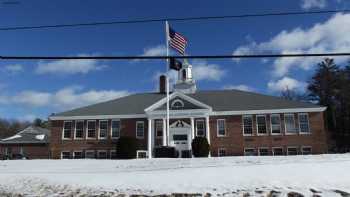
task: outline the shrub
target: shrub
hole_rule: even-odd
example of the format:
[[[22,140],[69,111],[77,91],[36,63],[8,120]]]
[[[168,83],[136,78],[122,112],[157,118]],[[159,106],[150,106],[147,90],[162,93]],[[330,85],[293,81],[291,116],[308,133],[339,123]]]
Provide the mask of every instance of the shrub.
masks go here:
[[[192,142],[191,144],[192,146],[192,154],[196,157],[208,157],[210,148],[207,139],[204,137],[195,137]]]
[[[137,139],[133,137],[120,137],[118,140],[116,150],[117,158],[120,159],[131,159],[136,158],[136,154],[138,145]]]
[[[165,146],[161,146],[163,147],[156,147],[155,150],[155,157],[158,158],[175,158],[176,156],[176,152],[175,147]]]

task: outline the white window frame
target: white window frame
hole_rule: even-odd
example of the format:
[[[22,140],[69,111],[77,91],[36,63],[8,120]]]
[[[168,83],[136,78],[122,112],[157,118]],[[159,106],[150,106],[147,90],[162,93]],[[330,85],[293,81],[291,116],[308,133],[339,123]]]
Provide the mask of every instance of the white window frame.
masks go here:
[[[268,135],[269,131],[268,133],[267,122],[266,114],[258,114],[260,115],[256,115],[256,132],[258,136],[264,136]],[[265,119],[265,127],[266,133],[259,133],[258,122],[258,117],[264,117]]]
[[[69,151],[61,151],[61,159],[65,159],[63,158],[63,153],[69,153],[69,158],[68,159],[71,159],[71,152]],[[64,158],[66,159],[68,158]]]
[[[137,150],[137,156],[136,154],[137,158],[138,159],[144,159],[148,158],[148,151],[146,150]],[[146,157],[145,158],[141,158],[139,157],[139,153],[146,153]]]
[[[267,155],[262,155],[265,156],[269,156],[270,154],[269,147],[259,147],[258,150],[258,156],[263,156],[260,154],[260,150],[265,149],[267,149]]]
[[[70,121],[65,121],[63,122],[62,135],[62,140],[71,140],[72,139],[73,127],[73,121],[69,120]],[[65,123],[71,123],[71,130],[70,137],[69,138],[65,138],[64,134],[65,130]]]
[[[299,134],[308,134],[306,135],[311,134],[310,123],[309,118],[309,114],[307,113],[298,113],[298,122],[299,130]],[[307,117],[308,131],[309,132],[303,132],[301,131],[300,120],[300,116],[302,115],[306,115]]]
[[[109,127],[108,122],[110,121],[106,120],[99,120],[98,129],[98,139],[107,139],[108,137],[108,125]],[[107,122],[106,135],[107,136],[103,137],[100,136],[101,132],[101,122]]]
[[[154,123],[154,129],[156,138],[159,139],[163,137],[164,128],[163,127],[163,120],[155,120]],[[162,128],[162,135],[160,136],[158,136],[157,128],[158,130],[157,125],[157,123],[159,123],[159,121]]]
[[[227,156],[227,149],[225,148],[218,148],[218,157],[222,157]],[[223,156],[222,154],[221,156],[220,151],[224,151],[225,153]]]
[[[202,137],[204,137],[206,134],[206,128],[207,130],[205,122],[203,119],[197,119],[195,123],[196,127],[195,129],[196,131],[195,136]],[[204,132],[203,130],[203,135],[198,135],[198,122],[202,122],[203,124]]]
[[[287,127],[286,120],[286,116],[291,116],[291,115],[293,116],[294,128],[297,129],[296,125],[295,116],[295,114],[293,113],[287,113],[285,114],[284,115],[284,120],[285,134],[288,135],[297,135],[298,133],[298,131],[296,130],[297,131],[290,133],[292,132],[288,132]]]
[[[253,128],[254,126],[253,122],[254,124],[253,119],[253,115],[243,115],[242,118],[242,124],[243,136],[254,136],[254,132]],[[251,118],[252,125],[251,123],[252,132],[251,134],[247,134],[245,133],[245,129],[244,118],[245,118],[247,117]]]
[[[76,159],[75,156],[77,152],[80,152],[82,154],[82,158],[79,159],[83,159],[84,157],[83,151],[81,150],[76,150],[78,151],[73,151],[73,156],[72,154],[73,157],[71,158]]]
[[[96,155],[96,151],[94,150],[85,150],[85,159],[96,159]],[[92,153],[91,152],[95,154],[94,155],[95,157],[93,158],[88,158],[86,157],[87,153],[90,153],[88,152]]]
[[[117,158],[112,158],[112,153],[115,153],[115,155],[117,151],[115,150],[110,150],[109,153],[110,153],[109,158],[111,159],[115,159]]]
[[[96,130],[97,130],[96,120],[87,120],[86,131],[86,139],[96,139],[96,134],[97,134]],[[90,137],[88,136],[89,132],[89,122],[94,122],[95,124],[95,137]]]
[[[310,154],[312,154],[312,146],[301,146],[300,153],[303,155],[305,155],[303,149],[306,148],[310,148]]]
[[[75,123],[74,134],[74,138],[75,140],[79,140],[84,139],[84,128],[85,124],[84,120],[76,120]],[[76,137],[77,123],[79,122],[83,122],[83,126],[82,130],[83,134],[82,137],[78,137],[80,138]]]
[[[111,119],[110,133],[111,139],[119,139],[121,135],[121,121],[118,119],[113,119],[112,121]],[[113,129],[112,125],[113,127],[113,122],[119,122],[119,126],[118,131],[119,129],[118,133],[119,131],[119,136],[117,137],[113,136]]]
[[[226,119],[217,119],[217,137],[226,137],[227,136],[226,125]],[[223,135],[219,133],[219,121],[223,121],[224,123],[224,135]]]
[[[270,131],[271,135],[282,135],[282,129],[281,118],[280,114],[271,114],[270,117]],[[279,120],[279,124],[280,132],[278,133],[273,133],[272,130],[273,132],[272,123],[272,117],[275,116],[277,117],[278,115]]]
[[[254,151],[254,157],[256,154],[256,148],[247,147],[247,149],[245,146],[244,151],[244,156],[252,156],[250,155],[246,155],[246,150],[251,149]]]
[[[135,134],[137,139],[144,139],[145,133],[145,125],[144,121],[136,121],[136,125],[134,126],[136,126],[135,130]],[[143,135],[142,136],[138,136],[138,131],[137,133],[138,129],[138,124],[142,124],[143,126],[143,133],[142,131]]]
[[[284,155],[284,148],[282,147],[272,147],[272,155],[275,156],[280,156]],[[275,155],[275,149],[282,149],[282,155]]]
[[[100,159],[108,159],[108,151],[106,150],[97,150],[97,157],[95,158]],[[106,155],[106,157],[104,158],[100,158],[100,153],[105,153]]]
[[[290,155],[288,149],[293,148],[295,148],[297,152],[296,156],[297,155],[299,154],[298,150],[298,147],[296,146],[288,146],[286,151],[286,155]],[[294,156],[293,154],[292,156]]]

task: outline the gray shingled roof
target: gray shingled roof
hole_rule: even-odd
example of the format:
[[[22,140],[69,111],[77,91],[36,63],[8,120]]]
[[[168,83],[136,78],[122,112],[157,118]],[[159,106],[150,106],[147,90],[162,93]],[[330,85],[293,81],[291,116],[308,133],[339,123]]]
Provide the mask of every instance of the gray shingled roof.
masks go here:
[[[34,126],[30,126],[26,128],[17,133],[16,135],[0,140],[0,144],[45,144],[49,143],[50,131],[47,129],[39,127]]]
[[[255,110],[286,109],[301,108],[311,108],[320,107],[320,106],[308,103],[286,100],[278,97],[243,91],[235,90],[217,90],[213,91],[198,91],[193,94],[185,94],[203,103],[212,107],[213,111],[232,111]],[[120,115],[143,114],[145,109],[165,97],[165,94],[157,93],[142,93],[138,94],[135,94],[109,101],[88,106],[56,114],[53,116],[82,116],[105,115]]]

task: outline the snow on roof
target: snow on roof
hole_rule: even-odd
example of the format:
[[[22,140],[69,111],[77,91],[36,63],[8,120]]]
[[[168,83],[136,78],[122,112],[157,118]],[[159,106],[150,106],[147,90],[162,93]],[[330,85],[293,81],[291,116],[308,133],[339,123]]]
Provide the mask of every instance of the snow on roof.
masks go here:
[[[45,136],[46,135],[42,134],[40,135],[36,135],[35,138],[39,140],[44,140]]]
[[[17,134],[15,135],[1,140],[5,141],[14,139],[19,138],[23,137],[22,136]]]

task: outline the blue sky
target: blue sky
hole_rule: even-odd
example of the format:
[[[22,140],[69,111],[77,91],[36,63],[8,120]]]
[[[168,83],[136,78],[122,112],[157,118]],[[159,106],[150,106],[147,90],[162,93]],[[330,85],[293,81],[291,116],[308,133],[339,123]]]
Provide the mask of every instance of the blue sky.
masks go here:
[[[157,76],[165,70],[165,62],[157,60],[147,61],[63,61],[0,61],[0,118],[29,120],[35,117],[46,118],[49,114],[138,92],[155,91],[157,87]],[[347,35],[350,30],[350,14],[325,15],[291,16],[201,21],[171,22],[172,27],[186,36],[189,41],[187,52],[192,55],[210,55],[263,53],[272,52],[277,53],[300,52],[348,52],[350,48],[350,39]],[[232,15],[255,13],[312,10],[349,9],[350,4],[344,0],[307,0],[283,1],[277,0],[263,1],[259,0],[233,1],[177,1],[177,7],[170,2],[157,0],[153,1],[97,1],[82,0],[68,1],[63,0],[57,1],[32,0],[22,1],[18,4],[0,4],[0,27],[17,26],[44,25],[67,23],[80,23],[98,21],[127,20],[150,18]],[[0,55],[72,55],[164,55],[165,36],[163,23],[153,23],[113,25],[90,27],[5,31],[0,31]],[[289,59],[219,60],[192,60],[197,85],[200,90],[234,88],[276,95],[285,87],[299,91],[304,91],[305,83],[310,77],[317,62],[322,60],[318,58],[291,58]],[[338,58],[337,62],[344,65],[348,58]]]

